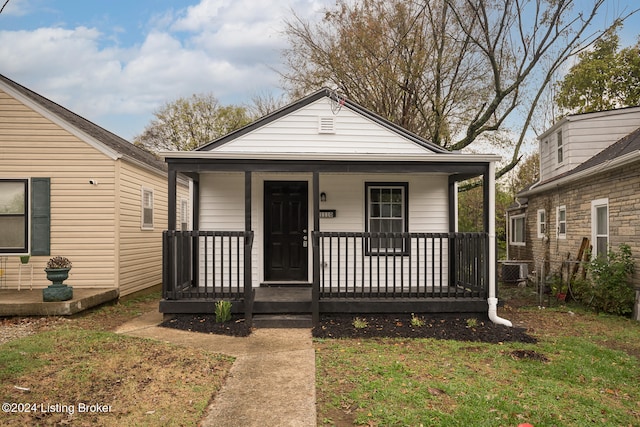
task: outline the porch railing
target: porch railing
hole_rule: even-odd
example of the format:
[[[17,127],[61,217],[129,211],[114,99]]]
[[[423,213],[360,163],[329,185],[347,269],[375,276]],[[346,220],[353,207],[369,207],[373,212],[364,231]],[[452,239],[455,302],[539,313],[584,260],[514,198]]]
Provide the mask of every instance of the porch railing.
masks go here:
[[[163,231],[163,298],[170,300],[185,299],[231,299],[238,300],[247,297],[252,292],[251,275],[251,248],[253,241],[253,231]]]
[[[486,233],[372,233],[350,232],[313,232],[313,242],[318,262],[316,291],[321,299],[348,298],[436,298],[451,297],[455,298],[486,297],[488,281],[488,237]]]

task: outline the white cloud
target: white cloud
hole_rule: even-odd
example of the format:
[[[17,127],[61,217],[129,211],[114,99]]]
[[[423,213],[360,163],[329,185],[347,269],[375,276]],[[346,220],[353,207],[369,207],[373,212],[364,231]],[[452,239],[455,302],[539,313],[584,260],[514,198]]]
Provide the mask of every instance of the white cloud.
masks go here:
[[[277,91],[279,76],[270,69],[280,64],[280,51],[286,44],[281,32],[285,16],[289,16],[291,6],[274,0],[259,2],[252,0],[202,0],[199,4],[180,11],[159,11],[140,26],[149,29],[137,41],[125,46],[117,42],[123,30],[119,25],[112,28],[64,27],[45,27],[30,31],[0,31],[0,56],[3,66],[0,72],[81,115],[98,123],[114,123],[113,117],[137,119],[137,124],[116,122],[109,129],[127,138],[141,132],[151,118],[152,112],[165,102],[195,93],[211,92],[224,103],[247,103],[256,92]],[[292,7],[304,14],[316,13],[325,3],[321,1],[298,0]],[[25,0],[11,0],[15,12],[28,10],[29,3]]]

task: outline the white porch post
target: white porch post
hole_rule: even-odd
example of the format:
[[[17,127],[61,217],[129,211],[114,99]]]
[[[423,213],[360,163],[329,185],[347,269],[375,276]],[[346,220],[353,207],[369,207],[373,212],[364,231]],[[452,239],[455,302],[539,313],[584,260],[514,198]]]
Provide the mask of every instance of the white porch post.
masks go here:
[[[496,212],[495,207],[495,162],[491,161],[489,165],[488,181],[486,184],[488,188],[488,224],[489,254],[488,252],[489,268],[489,298],[496,298],[496,292],[496,245],[495,216]]]
[[[492,322],[512,327],[512,322],[497,316],[497,306],[498,300],[496,297],[496,239],[495,220],[496,216],[495,201],[495,173],[496,169],[495,162],[491,161],[489,164],[489,168],[486,182],[483,184],[487,186],[488,202],[488,250],[488,267],[489,271],[488,278],[488,301],[489,309],[488,313],[489,317]]]

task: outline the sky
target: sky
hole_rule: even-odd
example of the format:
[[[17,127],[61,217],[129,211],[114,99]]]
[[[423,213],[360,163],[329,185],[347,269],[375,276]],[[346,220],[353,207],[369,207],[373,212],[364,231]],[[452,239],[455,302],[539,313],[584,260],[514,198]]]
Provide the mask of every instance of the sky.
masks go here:
[[[189,97],[193,94],[211,93],[223,104],[249,104],[253,96],[271,94],[279,97],[281,83],[277,70],[283,70],[282,50],[287,44],[282,32],[285,19],[291,19],[293,10],[304,19],[319,20],[325,8],[335,4],[335,0],[10,0],[0,15],[0,73],[126,139],[131,140],[142,132],[160,106],[179,97]],[[638,0],[607,0],[597,24],[602,26],[616,15],[640,7]],[[622,46],[634,44],[640,31],[640,12],[626,24],[621,34]],[[0,0],[1,7],[7,0]]]

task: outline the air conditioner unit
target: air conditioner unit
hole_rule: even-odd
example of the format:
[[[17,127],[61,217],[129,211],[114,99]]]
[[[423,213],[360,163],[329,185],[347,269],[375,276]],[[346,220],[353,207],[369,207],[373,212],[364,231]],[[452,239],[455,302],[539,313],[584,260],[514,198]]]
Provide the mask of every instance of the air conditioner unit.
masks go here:
[[[528,273],[528,265],[525,263],[505,263],[502,267],[502,281],[508,283],[514,283],[522,281],[527,279]]]

